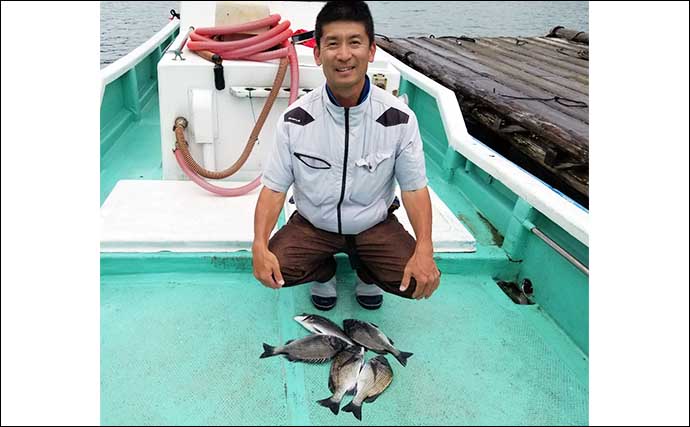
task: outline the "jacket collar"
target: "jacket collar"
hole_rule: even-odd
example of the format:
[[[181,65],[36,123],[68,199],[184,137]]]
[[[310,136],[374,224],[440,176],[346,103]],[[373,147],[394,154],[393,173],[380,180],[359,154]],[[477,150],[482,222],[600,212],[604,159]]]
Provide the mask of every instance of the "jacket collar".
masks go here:
[[[370,92],[370,83],[369,79],[367,75],[365,75],[365,83],[357,103],[355,107],[361,105],[365,101],[368,96]],[[338,102],[330,89],[326,83],[326,91],[329,99],[334,105],[338,107],[342,107]]]

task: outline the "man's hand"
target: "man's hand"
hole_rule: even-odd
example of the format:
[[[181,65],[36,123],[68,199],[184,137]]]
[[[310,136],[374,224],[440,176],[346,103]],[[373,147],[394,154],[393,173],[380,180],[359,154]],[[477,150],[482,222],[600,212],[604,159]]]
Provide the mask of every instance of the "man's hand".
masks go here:
[[[264,186],[260,192],[255,210],[254,227],[254,241],[252,247],[253,273],[256,278],[265,286],[275,289],[282,287],[284,283],[280,270],[279,262],[277,258],[268,248],[269,236],[271,231],[275,225],[285,200],[286,194],[276,191]]]
[[[281,273],[278,258],[265,246],[262,247],[252,246],[253,260],[253,275],[265,286],[275,289],[279,289],[285,284]]]
[[[402,191],[402,197],[404,205],[417,239],[415,251],[405,267],[403,277],[399,291],[404,291],[408,288],[411,277],[416,279],[416,287],[412,297],[416,299],[429,298],[439,285],[440,281],[440,273],[433,259],[433,245],[431,236],[432,226],[432,214],[430,197],[427,187],[418,190],[408,191]]]
[[[405,291],[408,287],[410,282],[410,278],[414,277],[416,281],[416,289],[412,297],[418,300],[422,298],[429,298],[438,287],[440,282],[440,273],[433,258],[433,250],[416,250],[408,262],[404,270],[403,278],[401,282],[400,291]]]

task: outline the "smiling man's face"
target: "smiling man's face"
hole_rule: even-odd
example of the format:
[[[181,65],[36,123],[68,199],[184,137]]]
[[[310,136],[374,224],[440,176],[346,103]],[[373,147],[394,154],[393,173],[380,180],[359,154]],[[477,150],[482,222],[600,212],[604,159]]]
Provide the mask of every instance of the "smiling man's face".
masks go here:
[[[373,62],[376,48],[375,44],[370,42],[363,23],[351,21],[338,21],[329,23],[323,26],[323,34],[318,45],[314,50],[314,55],[317,66],[321,64],[329,87],[334,94],[348,94],[353,91],[362,90],[369,62]]]

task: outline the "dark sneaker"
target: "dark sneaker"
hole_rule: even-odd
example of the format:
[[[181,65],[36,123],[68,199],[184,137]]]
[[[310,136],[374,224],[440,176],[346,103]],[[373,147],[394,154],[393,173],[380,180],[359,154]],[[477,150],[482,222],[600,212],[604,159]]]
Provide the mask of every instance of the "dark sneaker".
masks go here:
[[[322,311],[327,311],[335,307],[337,301],[337,297],[322,297],[314,295],[311,295],[311,300],[315,308]]]
[[[364,308],[370,310],[375,310],[380,308],[382,304],[383,299],[383,295],[364,296],[356,295],[356,299],[359,304]]]

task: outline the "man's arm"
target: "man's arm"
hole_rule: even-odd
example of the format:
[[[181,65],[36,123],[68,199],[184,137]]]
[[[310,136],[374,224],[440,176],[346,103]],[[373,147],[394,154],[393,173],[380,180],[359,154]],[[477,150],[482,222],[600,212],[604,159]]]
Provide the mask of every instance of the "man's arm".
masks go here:
[[[416,288],[412,297],[418,299],[430,297],[440,284],[440,275],[433,258],[433,248],[431,232],[432,228],[432,216],[430,196],[427,187],[418,190],[410,191],[402,191],[402,201],[416,235],[416,245],[414,253],[406,265],[401,283],[400,291],[404,291],[409,286],[410,278],[414,277],[416,281]]]
[[[415,233],[417,242],[416,247],[417,250],[428,251],[433,252],[431,232],[432,228],[432,218],[430,198],[427,187],[413,191],[402,191],[402,201]]]
[[[264,186],[261,191],[256,205],[254,221],[254,240],[252,248],[254,276],[263,284],[268,287],[274,288],[280,288],[284,283],[278,260],[268,249],[268,243],[271,231],[277,222],[280,213],[286,197],[286,193],[276,191]]]
[[[412,111],[408,111],[409,119],[396,160],[395,169],[395,175],[402,192],[402,200],[415,233],[417,241],[415,251],[406,265],[400,287],[400,291],[404,291],[408,288],[411,276],[415,278],[416,287],[412,297],[418,299],[423,297],[428,298],[438,287],[440,279],[440,274],[433,259],[433,249],[431,232],[432,228],[432,221],[431,204],[427,184],[423,146],[416,116]]]
[[[287,191],[294,181],[289,144],[289,137],[285,122],[281,117],[276,126],[275,143],[262,175],[262,182],[264,186],[260,193],[255,210],[254,225],[254,240],[252,248],[254,276],[264,285],[275,289],[280,288],[284,283],[278,259],[268,248],[270,233],[275,225],[284,203]]]

